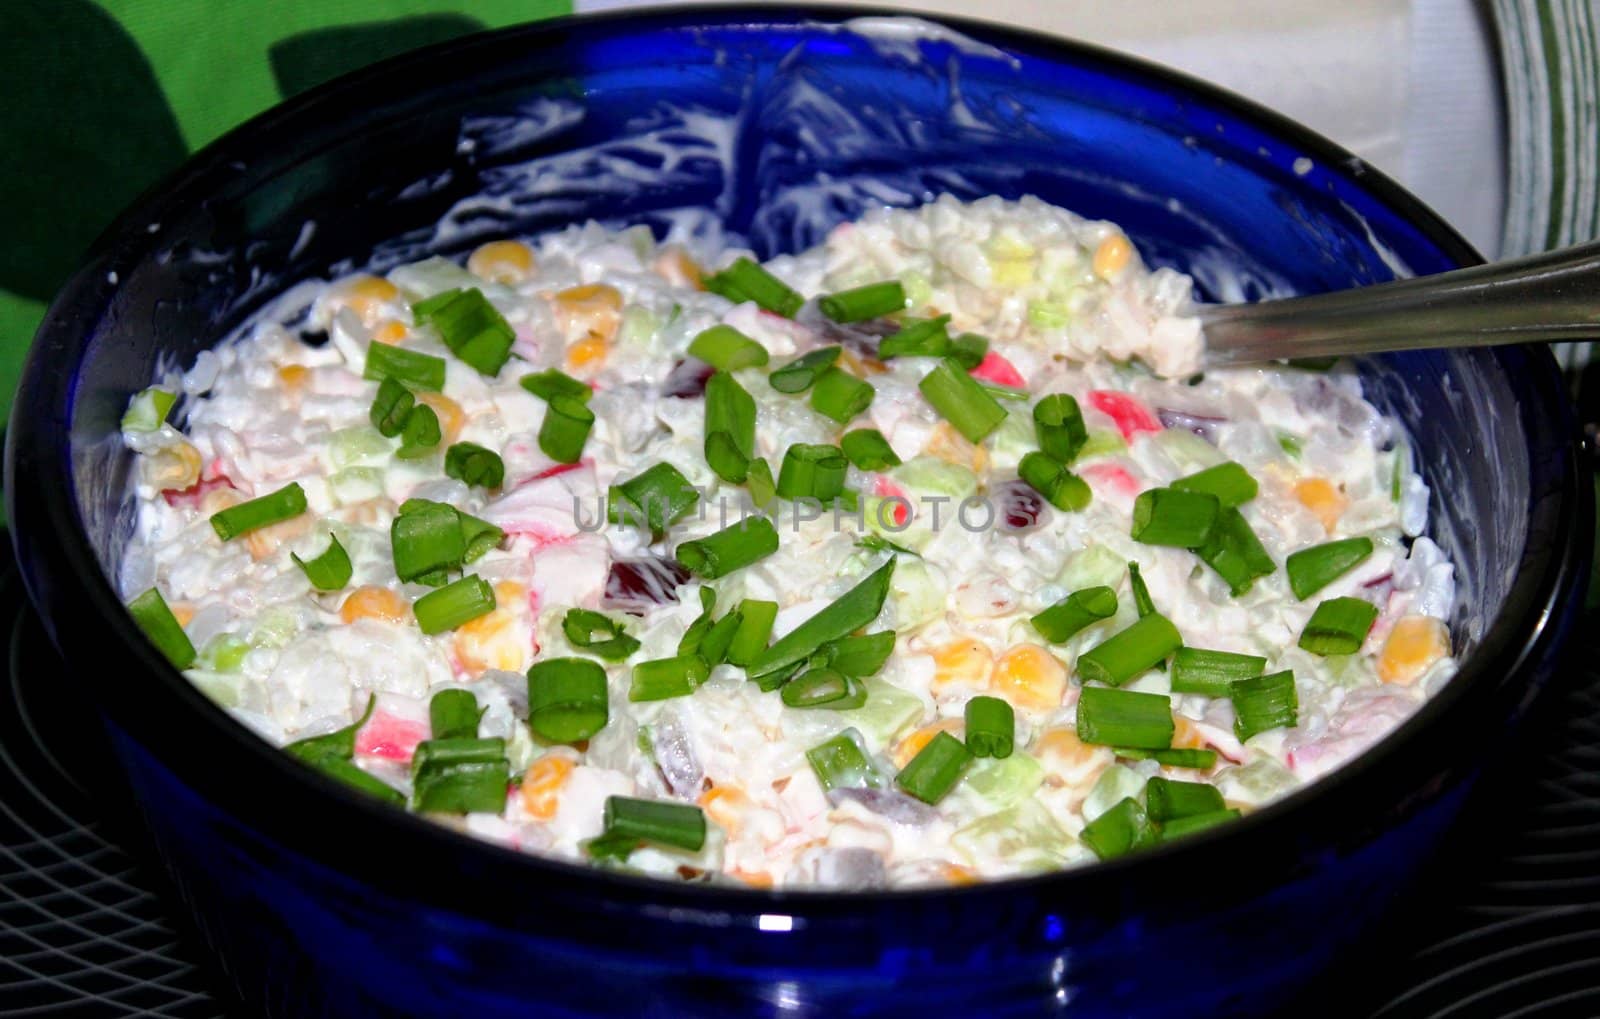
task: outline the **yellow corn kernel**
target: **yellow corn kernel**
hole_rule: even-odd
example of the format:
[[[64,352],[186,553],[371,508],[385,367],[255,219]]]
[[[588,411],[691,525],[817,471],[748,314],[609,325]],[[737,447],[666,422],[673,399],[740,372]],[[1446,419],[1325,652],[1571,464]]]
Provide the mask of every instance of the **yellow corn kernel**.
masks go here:
[[[597,336],[592,335],[582,339],[571,345],[566,354],[567,365],[575,369],[581,369],[592,366],[597,366],[606,357],[608,343]]]
[[[904,769],[914,758],[941,732],[949,732],[956,735],[963,726],[961,718],[944,718],[912,732],[893,748],[891,757],[897,768]]]
[[[1092,261],[1093,273],[1104,280],[1110,280],[1119,274],[1128,264],[1132,255],[1132,247],[1126,237],[1118,233],[1106,237],[1096,248]]]
[[[403,342],[408,336],[408,329],[403,323],[392,319],[379,324],[373,331],[372,337],[374,341],[388,345],[397,345]]]
[[[1060,706],[1067,686],[1066,667],[1043,647],[1035,644],[1023,643],[1015,645],[1002,654],[995,666],[994,679],[996,690],[1017,706],[1040,709],[1052,709]]]
[[[313,525],[313,517],[308,513],[302,513],[294,517],[251,531],[243,536],[246,547],[254,560],[261,561],[271,557],[284,543],[307,533]]]
[[[1048,774],[1047,783],[1054,787],[1087,787],[1095,777],[1115,760],[1109,748],[1086,744],[1081,741],[1072,726],[1045,729],[1036,736],[1030,751],[1037,758]]]
[[[1318,476],[1299,480],[1294,484],[1293,493],[1297,500],[1319,518],[1327,532],[1332,533],[1348,504],[1348,499],[1330,482]]]
[[[343,602],[340,609],[341,619],[348,625],[360,619],[371,618],[403,625],[411,620],[411,606],[397,593],[387,588],[378,586],[363,586],[355,589]]]
[[[990,457],[984,448],[970,442],[947,422],[941,420],[932,431],[922,450],[924,454],[936,457],[949,463],[969,469],[980,474],[986,471]]]
[[[515,581],[503,580],[492,585],[496,595],[497,607],[514,607],[526,597],[527,591],[523,585]]]
[[[774,883],[772,878],[768,873],[746,871],[741,869],[737,869],[728,872],[730,876],[751,887],[764,890],[773,888]]]
[[[624,298],[616,288],[606,284],[589,284],[573,287],[556,293],[552,298],[556,319],[569,345],[574,345],[583,339],[598,338],[604,345],[611,342],[619,327]]]
[[[961,638],[939,647],[932,652],[935,664],[935,675],[933,681],[935,689],[955,684],[976,689],[987,689],[994,664],[993,654],[983,642],[970,638]]]
[[[180,626],[187,627],[194,617],[196,610],[192,604],[185,602],[171,602],[168,607],[174,617]]]
[[[277,372],[281,382],[288,388],[292,390],[298,390],[303,386],[309,377],[309,369],[303,365],[291,364],[279,368]]]
[[[551,753],[536,759],[529,767],[524,777],[520,790],[524,808],[529,815],[539,820],[548,821],[556,815],[559,793],[574,770],[574,762],[564,755]]]
[[[1172,742],[1174,748],[1204,749],[1207,745],[1206,737],[1193,724],[1189,719],[1180,714],[1174,714],[1174,736]]]
[[[669,245],[662,250],[653,264],[654,271],[675,286],[702,289],[703,270],[680,245]]]
[[[742,815],[748,804],[748,799],[739,788],[732,786],[716,786],[702,794],[697,802],[710,819],[720,827],[731,837],[736,836],[742,824]]]
[[[417,392],[416,397],[417,401],[430,407],[435,413],[439,420],[442,438],[440,446],[447,446],[454,443],[459,436],[465,421],[465,415],[461,406],[450,398],[435,392]]]
[[[882,362],[874,358],[860,356],[847,348],[841,348],[837,363],[842,369],[859,378],[872,374],[881,374],[887,372],[887,366]]]
[[[166,446],[143,459],[143,471],[146,481],[159,490],[185,489],[191,487],[199,480],[202,464],[202,456],[198,449],[189,443],[180,441]]]
[[[1451,653],[1449,631],[1442,621],[1428,616],[1408,615],[1397,621],[1388,636],[1379,657],[1378,674],[1384,682],[1408,685],[1416,680],[1435,662]]]
[[[533,273],[535,264],[532,250],[524,243],[512,240],[503,240],[486,243],[477,248],[468,259],[467,267],[470,272],[485,280],[509,285],[519,283]]]
[[[398,287],[382,277],[360,274],[343,281],[334,289],[333,298],[336,306],[347,307],[356,312],[367,326],[375,325],[384,306],[393,302],[399,297]]]
[[[531,649],[529,640],[520,633],[515,614],[507,608],[497,608],[458,627],[452,639],[452,644],[458,659],[465,670],[474,675],[491,669],[505,671],[520,672],[527,667]]]
[[[940,873],[944,880],[953,885],[971,885],[977,883],[978,879],[975,873],[969,868],[954,863],[945,863],[940,868]]]

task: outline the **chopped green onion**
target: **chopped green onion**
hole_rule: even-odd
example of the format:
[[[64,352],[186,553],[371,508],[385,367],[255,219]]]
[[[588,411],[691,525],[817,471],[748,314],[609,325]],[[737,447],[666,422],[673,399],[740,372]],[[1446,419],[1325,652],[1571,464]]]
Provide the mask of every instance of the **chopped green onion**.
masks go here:
[[[697,852],[704,846],[707,829],[706,818],[698,806],[672,802],[631,798],[613,795],[608,797],[604,806],[602,839],[652,844]]]
[[[820,375],[810,393],[810,404],[814,410],[841,424],[847,423],[866,410],[872,402],[875,392],[872,386],[839,367],[835,366],[829,368]]]
[[[799,662],[773,671],[758,675],[746,668],[747,678],[754,683],[761,692],[772,692],[778,689],[796,675],[806,666],[807,662]]]
[[[539,449],[559,463],[571,464],[579,461],[595,419],[594,414],[585,403],[568,397],[556,397],[548,402],[546,411],[538,436]]]
[[[320,772],[359,791],[398,806],[405,805],[405,795],[362,769],[350,760],[336,757],[321,757],[308,762]]]
[[[1048,641],[1062,644],[1087,626],[1115,615],[1118,601],[1113,590],[1105,586],[1096,586],[1073,592],[1068,597],[1033,616],[1031,622],[1035,630]]]
[[[1319,604],[1302,632],[1298,643],[1301,648],[1321,656],[1351,654],[1359,651],[1378,614],[1378,609],[1373,603],[1358,598],[1341,597],[1326,600]]]
[[[1077,401],[1070,394],[1052,394],[1041,399],[1033,410],[1033,418],[1040,449],[1047,456],[1063,464],[1070,464],[1078,455],[1087,441],[1088,433]]]
[[[506,802],[509,767],[503,739],[455,739],[428,740],[418,745],[412,760],[413,793],[412,808],[422,812],[457,813],[502,813]]]
[[[1241,741],[1246,741],[1257,733],[1280,727],[1294,727],[1297,723],[1298,698],[1293,673],[1286,670],[1266,675],[1238,680],[1230,687],[1230,695],[1236,712],[1235,733]]]
[[[679,642],[677,652],[678,656],[688,656],[698,654],[704,641],[714,624],[714,611],[716,596],[713,589],[704,585],[699,589],[699,594],[702,610],[695,620],[687,627]],[[708,666],[713,663],[706,661]]]
[[[1179,818],[1167,822],[1163,825],[1159,834],[1159,840],[1165,842],[1197,832],[1240,817],[1242,811],[1233,808]]]
[[[500,456],[487,448],[470,442],[460,442],[452,445],[446,451],[444,469],[447,476],[461,481],[469,486],[491,489],[500,487],[504,480],[504,463]]]
[[[1014,752],[1015,720],[1013,707],[1006,700],[986,695],[979,695],[968,700],[964,710],[966,736],[965,743],[975,757],[1007,758]]]
[[[400,580],[410,582],[429,574],[458,567],[465,561],[467,545],[459,513],[447,504],[417,500],[403,505],[391,524],[391,544],[395,570]]]
[[[621,623],[593,610],[574,608],[568,610],[563,618],[562,629],[569,643],[607,661],[619,661],[627,658],[641,646],[639,640],[627,634]]]
[[[468,575],[428,593],[414,602],[413,611],[422,632],[430,635],[454,629],[493,610],[496,606],[495,594],[488,582],[475,575]]]
[[[1101,814],[1080,831],[1080,840],[1102,860],[1111,859],[1153,843],[1156,838],[1156,832],[1143,808],[1131,797],[1125,797]]]
[[[811,655],[822,644],[840,639],[871,623],[880,612],[889,590],[895,560],[891,559],[866,577],[838,599],[799,625],[762,652],[746,669],[752,677],[761,677],[800,663]]]
[[[838,496],[843,490],[849,463],[836,446],[798,443],[786,449],[776,486],[776,495],[793,500],[808,498],[826,502]]]
[[[746,666],[765,650],[778,610],[778,603],[771,601],[747,599],[741,602],[737,610],[740,617],[740,624],[728,648],[726,657],[729,662],[738,666]]]
[[[1157,613],[1151,613],[1078,657],[1077,672],[1086,680],[1098,681],[1113,686],[1119,686],[1163,661],[1182,646],[1181,635],[1169,620]]]
[[[181,670],[190,667],[198,654],[190,639],[172,612],[157,588],[153,587],[128,602],[128,610],[147,637],[175,667]]]
[[[973,333],[964,333],[951,341],[948,355],[969,372],[980,366],[988,352],[989,346],[989,338]]]
[[[880,631],[875,633],[844,637],[820,646],[817,653],[824,656],[829,667],[854,678],[864,678],[875,674],[880,671],[892,653],[896,642],[895,631]]]
[[[859,734],[855,729],[849,728],[822,744],[807,751],[806,756],[820,784],[825,791],[843,788],[880,788],[884,785],[882,777],[863,751]]]
[[[1227,809],[1220,791],[1216,787],[1205,783],[1178,781],[1157,776],[1150,779],[1145,789],[1148,814],[1152,820],[1162,822]]]
[[[770,518],[758,515],[748,518],[706,537],[685,542],[677,546],[674,554],[678,561],[692,573],[705,579],[717,579],[760,560],[776,552],[780,543],[776,530]]]
[[[1285,568],[1290,586],[1297,599],[1303,601],[1358,565],[1370,556],[1374,547],[1372,540],[1364,536],[1330,542],[1297,551],[1286,558]]]
[[[732,435],[724,430],[707,433],[704,442],[704,453],[707,463],[720,479],[731,484],[744,483],[748,478],[751,461],[739,448]]]
[[[736,609],[712,624],[706,631],[695,653],[711,667],[721,664],[725,661],[730,647],[742,624],[742,618]]]
[[[369,695],[366,707],[362,715],[353,724],[329,733],[294,741],[282,747],[285,751],[301,760],[314,763],[321,759],[333,758],[348,760],[354,755],[356,734],[364,726],[375,710],[377,697]]]
[[[1302,456],[1302,444],[1299,438],[1290,433],[1279,431],[1276,436],[1278,444],[1282,450],[1289,458],[1297,460]]]
[[[664,534],[668,526],[692,510],[699,500],[699,494],[683,475],[669,463],[662,462],[613,487],[609,508],[613,521],[643,524],[656,539]]]
[[[663,700],[692,694],[709,676],[709,669],[705,660],[696,654],[683,654],[676,657],[646,661],[634,664],[628,700],[635,702]]]
[[[348,555],[335,535],[330,535],[330,545],[324,552],[310,561],[302,560],[297,554],[291,553],[291,558],[304,572],[314,588],[320,591],[336,591],[346,586],[351,579],[353,568]]]
[[[401,433],[415,403],[414,395],[404,385],[392,378],[384,378],[381,382],[376,396],[369,410],[369,420],[376,430],[385,437],[394,437]]]
[[[436,328],[447,347],[459,358],[486,376],[496,376],[509,358],[515,338],[514,330],[500,313],[476,287],[440,293],[412,307],[417,325],[428,323]]]
[[[1058,509],[1065,511],[1078,511],[1087,507],[1092,499],[1092,492],[1088,484],[1061,463],[1041,452],[1031,451],[1022,457],[1017,469],[1021,479]]]
[[[707,382],[705,393],[705,435],[704,450],[708,463],[722,480],[735,484],[745,481],[748,474],[749,461],[755,454],[755,434],[756,406],[753,398],[730,374],[717,371]]]
[[[776,487],[769,464],[765,459],[757,457],[750,460],[748,464],[748,470],[745,482],[753,503],[758,508],[766,506],[776,496]]]
[[[1131,590],[1137,613],[1140,618],[1150,615],[1155,611],[1154,604],[1143,579],[1137,562],[1131,561],[1127,564]]]
[[[834,669],[823,667],[806,670],[780,687],[781,699],[786,706],[798,709],[828,708],[835,710],[848,710],[862,706],[866,701],[866,692],[859,682]]]
[[[441,391],[445,383],[447,368],[444,359],[388,344],[373,342],[367,348],[363,372],[363,378],[373,381],[393,379],[412,388],[436,392]]]
[[[777,391],[792,395],[803,392],[811,387],[822,373],[833,365],[841,353],[841,347],[829,346],[805,354],[774,370],[769,376],[769,384]]]
[[[1270,575],[1277,567],[1246,520],[1237,508],[1222,509],[1207,541],[1194,550],[1197,556],[1214,570],[1228,585],[1232,594],[1238,596],[1248,591],[1256,578]]]
[[[919,389],[929,404],[971,442],[977,443],[994,431],[1007,415],[1005,409],[954,360],[946,358],[919,383]]]
[[[724,270],[705,278],[702,282],[705,289],[736,303],[754,302],[762,309],[787,318],[793,318],[805,302],[802,296],[750,258],[741,257]]]
[[[571,743],[590,738],[606,726],[608,719],[607,677],[604,668],[595,662],[583,658],[566,657],[547,659],[536,663],[527,670],[529,726],[540,737],[555,743]]]
[[[756,341],[731,326],[719,324],[702,331],[691,342],[687,350],[689,355],[707,363],[719,371],[730,372],[750,367],[766,366],[769,359],[768,351]]]
[[[565,397],[587,402],[593,397],[593,391],[590,386],[565,374],[557,369],[552,368],[542,372],[523,376],[520,380],[520,384],[524,389],[547,402],[558,397]]]
[[[1215,495],[1221,508],[1232,508],[1254,499],[1258,492],[1258,483],[1242,466],[1235,462],[1229,461],[1176,480],[1171,484],[1171,488],[1182,491]]]
[[[218,512],[210,518],[211,525],[221,540],[228,541],[242,534],[292,518],[306,511],[307,503],[304,491],[298,483],[291,483],[283,488]]]
[[[152,387],[139,392],[131,401],[120,422],[120,430],[130,432],[150,432],[158,430],[165,421],[177,398],[175,394],[163,389]]]
[[[1232,684],[1237,680],[1253,678],[1263,674],[1267,658],[1222,651],[1185,647],[1176,652],[1173,659],[1171,689],[1177,693],[1191,693],[1214,697],[1228,697]]]
[[[864,471],[881,471],[901,464],[901,460],[881,433],[877,429],[864,428],[846,432],[840,439],[841,450],[850,463]]]
[[[416,404],[407,416],[401,432],[401,445],[394,455],[403,460],[423,459],[430,456],[443,437],[436,411],[424,404]]]
[[[941,731],[916,755],[896,777],[895,781],[904,791],[930,805],[938,803],[955,785],[973,759],[973,754],[961,741],[945,731]]]
[[[818,307],[827,318],[838,323],[850,323],[887,315],[904,310],[906,306],[906,296],[902,284],[896,280],[865,285],[818,298]]]
[[[949,314],[933,318],[909,321],[895,333],[880,341],[878,355],[880,359],[887,360],[899,357],[946,357],[950,350],[951,342],[947,329],[950,318]]]
[[[431,737],[436,740],[453,739],[476,739],[481,712],[473,692],[461,689],[447,689],[434,694],[430,701],[429,708]]]
[[[1145,544],[1195,549],[1207,541],[1220,511],[1220,502],[1213,494],[1188,492],[1167,488],[1145,490],[1135,499],[1131,538]]]
[[[921,559],[920,553],[875,534],[867,534],[857,540],[854,546],[871,551],[882,552],[897,555],[905,555]]]
[[[1076,732],[1083,743],[1146,750],[1164,750],[1169,748],[1175,731],[1170,699],[1167,695],[1135,692],[1102,687],[1085,687],[1081,690],[1077,708]]]
[[[1204,770],[1214,766],[1217,758],[1217,752],[1211,749],[1177,748],[1152,750],[1117,747],[1113,751],[1118,756],[1135,760],[1152,759],[1164,766],[1171,767]]]

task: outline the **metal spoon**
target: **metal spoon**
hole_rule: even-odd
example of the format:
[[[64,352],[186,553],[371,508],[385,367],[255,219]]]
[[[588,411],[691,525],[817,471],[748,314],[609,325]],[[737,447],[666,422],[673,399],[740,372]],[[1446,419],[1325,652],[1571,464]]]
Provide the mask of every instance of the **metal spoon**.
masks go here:
[[[1344,291],[1249,304],[1204,305],[1197,308],[1204,330],[1207,364],[1214,365],[1431,348],[1481,346],[1547,341],[1600,339],[1600,243],[1590,243],[1522,258]]]

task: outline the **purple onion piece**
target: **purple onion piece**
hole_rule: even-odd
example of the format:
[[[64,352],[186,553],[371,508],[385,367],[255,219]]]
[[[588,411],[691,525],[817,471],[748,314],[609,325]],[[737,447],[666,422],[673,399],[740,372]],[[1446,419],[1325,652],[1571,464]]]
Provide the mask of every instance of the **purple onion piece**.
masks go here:
[[[1216,441],[1215,429],[1218,425],[1228,422],[1226,418],[1206,415],[1166,408],[1158,408],[1157,415],[1164,428],[1179,428],[1190,432],[1215,445]]]
[[[887,869],[883,857],[871,849],[857,848],[832,848],[820,850],[816,862],[816,874],[818,883],[825,887],[847,891],[856,891],[880,888],[887,884]]]
[[[864,788],[837,788],[828,793],[829,801],[836,806],[845,801],[854,801],[873,813],[896,823],[919,827],[929,824],[937,817],[937,812],[926,804],[896,790]]]
[[[677,795],[692,799],[701,793],[704,780],[704,772],[694,753],[688,733],[676,711],[670,710],[662,713],[650,727],[651,742],[657,767],[668,787]]]
[[[702,397],[705,392],[707,382],[714,372],[713,366],[696,358],[687,357],[676,363],[662,384],[661,393],[663,397],[690,399]]]
[[[1012,533],[1024,532],[1037,526],[1046,509],[1043,497],[1024,481],[1018,479],[994,485],[990,490],[995,502],[995,510],[998,523],[1002,530]]]
[[[678,601],[677,588],[689,580],[690,573],[674,560],[652,555],[638,558],[613,560],[607,576],[601,602],[602,607],[636,615],[643,615],[658,606]]]
[[[825,345],[840,345],[858,355],[874,358],[878,356],[880,340],[899,331],[900,326],[891,320],[884,318],[877,318],[844,324],[834,322],[823,315],[813,302],[808,302],[797,316],[796,321],[816,332]]]

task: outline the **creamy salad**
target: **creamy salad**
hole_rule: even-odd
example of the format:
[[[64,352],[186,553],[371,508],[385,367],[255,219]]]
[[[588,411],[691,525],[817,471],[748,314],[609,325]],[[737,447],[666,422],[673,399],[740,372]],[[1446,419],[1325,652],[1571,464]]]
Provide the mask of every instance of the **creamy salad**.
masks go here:
[[[158,648],[234,718],[328,776],[431,819],[514,849],[690,881],[852,889],[980,881],[1093,862],[1228,822],[1329,773],[1394,728],[1451,675],[1452,566],[1426,534],[1427,494],[1401,429],[1364,399],[1357,375],[1340,365],[1199,369],[1202,345],[1186,275],[1147,267],[1120,229],[1038,202],[941,198],[917,209],[877,209],[807,252],[766,261],[589,225],[537,239],[484,243],[461,263],[438,258],[318,284],[308,310],[233,338],[131,400],[122,435],[138,456],[138,518],[119,579],[132,611]]]

